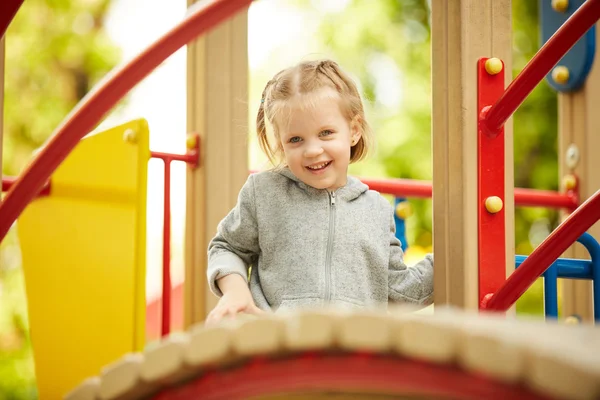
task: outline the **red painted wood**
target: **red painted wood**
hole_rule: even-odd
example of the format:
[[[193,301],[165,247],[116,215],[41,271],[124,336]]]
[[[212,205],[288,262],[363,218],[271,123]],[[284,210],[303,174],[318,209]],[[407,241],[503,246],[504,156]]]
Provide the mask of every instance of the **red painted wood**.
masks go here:
[[[494,135],[478,128],[478,242],[479,264],[479,305],[483,300],[486,294],[493,293],[504,283],[506,266],[505,243],[505,207],[498,212],[493,214],[487,211],[485,204],[486,199],[491,196],[498,196],[505,206],[505,168],[504,129],[502,126]],[[504,90],[504,70],[497,74],[489,75],[485,68],[486,58],[481,58],[478,62],[477,68],[478,76],[478,127],[486,111],[502,94]]]
[[[225,399],[229,400],[244,399],[254,396],[281,394],[339,391],[341,387],[346,393],[381,394],[446,399],[497,399],[502,400],[547,399],[520,386],[501,383],[480,375],[471,374],[452,366],[435,365],[399,357],[356,354],[311,354],[282,359],[259,359],[237,368],[209,372],[196,379],[174,388],[166,389],[154,397],[155,400],[178,400],[197,399],[210,400]]]

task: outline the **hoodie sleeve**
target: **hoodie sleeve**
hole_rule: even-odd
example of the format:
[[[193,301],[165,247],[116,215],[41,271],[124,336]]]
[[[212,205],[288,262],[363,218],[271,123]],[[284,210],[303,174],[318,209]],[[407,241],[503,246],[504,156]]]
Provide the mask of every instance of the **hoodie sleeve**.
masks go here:
[[[433,299],[433,255],[429,254],[422,260],[412,267],[406,266],[403,259],[403,254],[400,241],[395,237],[395,225],[393,216],[392,214],[390,230],[390,254],[388,278],[389,291],[388,296],[391,301],[427,305],[432,303]]]
[[[210,288],[213,293],[220,297],[222,293],[216,283],[220,278],[233,273],[238,274],[247,280],[248,268],[256,259],[259,252],[258,233],[258,228],[256,220],[254,188],[253,176],[251,174],[239,193],[237,204],[218,225],[216,235],[210,242],[208,248],[208,258],[207,275]]]

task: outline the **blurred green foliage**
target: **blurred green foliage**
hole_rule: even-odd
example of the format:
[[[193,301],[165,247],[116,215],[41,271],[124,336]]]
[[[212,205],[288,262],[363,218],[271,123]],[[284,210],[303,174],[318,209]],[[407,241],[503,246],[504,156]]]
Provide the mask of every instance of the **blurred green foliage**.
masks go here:
[[[111,0],[31,0],[24,3],[6,32],[4,113],[2,170],[4,175],[17,175],[31,159],[33,150],[41,146],[63,119],[77,103],[119,60],[119,50],[111,42],[103,29],[103,21]],[[14,228],[0,245],[0,400],[37,398],[34,367],[27,316],[27,306],[24,283],[16,234]]]

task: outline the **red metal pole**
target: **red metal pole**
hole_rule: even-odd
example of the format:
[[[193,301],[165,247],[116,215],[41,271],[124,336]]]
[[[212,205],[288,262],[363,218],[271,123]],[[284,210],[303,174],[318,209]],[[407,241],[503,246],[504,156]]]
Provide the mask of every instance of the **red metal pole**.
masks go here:
[[[163,222],[163,269],[162,300],[162,324],[161,333],[163,337],[169,334],[170,330],[171,310],[171,286],[170,263],[171,254],[170,250],[171,238],[171,226],[170,203],[170,170],[171,158],[164,158],[164,199]]]
[[[91,131],[119,100],[167,58],[181,47],[249,5],[253,0],[208,0],[197,3],[198,7],[187,15],[184,20],[129,62],[108,75],[106,79],[100,82],[72,111],[55,131],[51,138],[29,166],[20,176],[13,188],[8,192],[4,201],[0,203],[0,241],[4,238],[13,223],[31,200],[35,197],[46,181],[77,144],[82,137]]]
[[[5,192],[9,190],[15,183],[17,179],[18,178],[12,177],[3,177],[2,180],[2,192]],[[38,194],[38,196],[46,196],[50,194],[51,188],[51,184],[50,182],[46,182]]]
[[[380,179],[358,178],[364,183],[368,185],[370,189],[383,193],[398,196],[428,198],[432,198],[432,186],[431,182],[403,179],[390,179],[386,180]]]
[[[578,206],[577,196],[567,193],[562,193],[546,190],[527,189],[521,188],[515,188],[514,191],[516,205],[525,206],[545,207],[554,208],[563,208],[573,210]]]
[[[22,5],[25,0],[4,0],[0,5],[0,39],[4,36],[8,27],[14,18],[16,14]]]
[[[501,288],[484,303],[483,308],[495,311],[507,311],[518,299],[544,272],[556,259],[600,218],[600,189],[571,214],[526,258],[519,268],[514,271]]]
[[[500,128],[522,103],[535,87],[551,70],[568,51],[596,22],[600,17],[600,0],[587,0],[581,6],[555,33],[542,47],[510,85],[502,96],[491,108],[482,122],[482,128],[492,133],[496,133]]]

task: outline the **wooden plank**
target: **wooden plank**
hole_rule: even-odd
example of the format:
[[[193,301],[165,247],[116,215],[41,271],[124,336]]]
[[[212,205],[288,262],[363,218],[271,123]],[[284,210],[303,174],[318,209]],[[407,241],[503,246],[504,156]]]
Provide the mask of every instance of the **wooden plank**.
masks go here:
[[[247,111],[248,73],[247,38],[247,10],[244,10],[188,46],[188,132],[199,132],[201,140],[201,163],[197,170],[188,170],[187,185],[187,201],[188,223],[186,232],[185,326],[202,321],[217,299],[209,292],[206,280],[206,250],[219,222],[235,204],[238,193],[248,174],[247,151]]]
[[[478,263],[477,232],[477,100],[476,62],[481,57],[502,57],[507,65],[506,75],[510,77],[510,1],[472,0],[433,0],[432,5],[432,24],[433,150],[433,188],[435,276],[435,301],[436,305],[447,304],[473,309],[477,309],[477,267]],[[506,187],[512,187],[512,171],[506,171]],[[508,226],[513,227],[511,219],[514,212],[509,210],[506,214]],[[512,147],[507,147],[507,159],[512,160]],[[512,131],[509,126],[510,145],[512,146]],[[515,254],[509,248],[506,254]]]
[[[600,117],[597,112],[597,104],[600,99],[600,68],[595,61],[582,90],[572,93],[559,93],[559,132],[558,136],[559,150],[559,180],[569,173],[574,172],[579,177],[581,202],[593,194],[600,186],[600,161],[594,151],[600,147],[600,136],[597,131],[600,121]],[[587,321],[593,321],[592,290],[592,284],[588,281],[563,280],[564,316],[577,314]],[[579,162],[572,172],[566,164],[566,151],[571,144],[575,144],[579,150],[580,156]],[[588,251],[578,244],[571,247],[563,256],[567,257],[589,259]],[[597,240],[600,240],[600,223],[596,223],[588,232]],[[596,28],[596,34],[598,39],[600,24]]]

